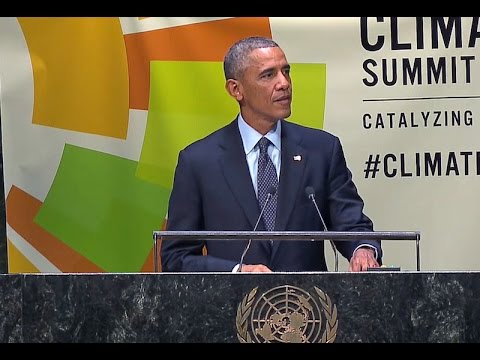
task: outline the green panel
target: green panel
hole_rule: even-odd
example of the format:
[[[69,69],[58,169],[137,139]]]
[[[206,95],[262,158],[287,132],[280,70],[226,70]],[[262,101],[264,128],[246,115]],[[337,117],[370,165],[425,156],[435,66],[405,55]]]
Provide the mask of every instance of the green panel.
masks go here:
[[[172,186],[174,171],[179,151],[190,143],[203,137],[232,121],[238,112],[238,106],[235,100],[228,95],[225,89],[225,80],[223,74],[223,64],[219,62],[184,62],[152,61],[151,66],[151,83],[150,106],[144,141],[137,174],[141,178],[168,188]],[[294,92],[291,121],[315,128],[322,128],[324,116],[326,66],[322,64],[291,64]]]
[[[96,151],[82,148],[66,144],[56,176],[45,201],[35,219],[36,223],[94,263],[108,272],[133,272],[140,271],[152,247],[152,231],[160,229],[167,210],[167,206],[170,190],[135,178],[136,162]]]
[[[221,62],[181,62],[155,61],[151,63],[151,83],[148,119],[137,175],[141,178],[155,183],[167,188],[171,188],[173,180],[173,174],[179,151],[188,144],[207,135],[211,132],[225,125],[235,118],[238,111],[238,106],[235,100],[229,96],[224,87],[223,66]]]
[[[307,126],[315,128],[323,128],[325,107],[326,79],[326,64],[306,64],[295,63],[291,65],[291,74],[293,86],[292,115],[289,118],[290,121]]]

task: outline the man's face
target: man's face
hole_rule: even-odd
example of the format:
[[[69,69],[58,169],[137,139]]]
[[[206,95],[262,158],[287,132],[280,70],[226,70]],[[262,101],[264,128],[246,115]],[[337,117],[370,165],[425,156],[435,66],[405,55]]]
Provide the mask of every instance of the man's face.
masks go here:
[[[253,50],[249,57],[249,64],[243,76],[238,80],[239,86],[239,95],[237,99],[240,103],[242,114],[246,121],[254,128],[268,131],[278,119],[287,118],[291,113],[292,87],[290,75],[290,66],[282,50],[278,47],[262,48]]]

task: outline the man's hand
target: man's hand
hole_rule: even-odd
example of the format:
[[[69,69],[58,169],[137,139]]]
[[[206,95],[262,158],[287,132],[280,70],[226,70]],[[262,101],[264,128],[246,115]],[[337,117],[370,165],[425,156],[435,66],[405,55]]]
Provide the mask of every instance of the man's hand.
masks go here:
[[[262,264],[257,264],[253,265],[242,265],[241,272],[272,272],[268,267]]]
[[[379,267],[379,265],[375,258],[375,250],[365,247],[364,248],[360,248],[355,251],[350,261],[348,271],[353,272],[366,271],[369,267],[373,268],[375,267]]]

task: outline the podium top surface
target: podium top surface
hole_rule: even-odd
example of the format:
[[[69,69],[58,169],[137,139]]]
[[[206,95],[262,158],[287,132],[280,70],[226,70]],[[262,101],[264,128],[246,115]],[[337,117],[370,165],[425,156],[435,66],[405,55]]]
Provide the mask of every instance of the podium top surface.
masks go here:
[[[341,241],[372,240],[405,240],[420,241],[420,231],[378,231],[368,232],[364,231],[358,232],[316,231],[311,232],[307,231],[153,231],[154,240],[160,238],[171,240],[194,240],[198,239],[207,240],[223,240],[230,239],[243,240],[247,239],[258,240],[270,239],[283,240],[330,240]]]

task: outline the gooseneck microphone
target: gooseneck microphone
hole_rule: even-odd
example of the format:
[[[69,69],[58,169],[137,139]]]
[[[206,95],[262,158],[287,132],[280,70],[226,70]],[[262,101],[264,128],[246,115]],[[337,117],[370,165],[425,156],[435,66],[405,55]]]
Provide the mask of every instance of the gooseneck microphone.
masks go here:
[[[272,185],[268,188],[267,195],[267,196],[258,218],[252,231],[256,231],[267,205],[276,192],[276,188]],[[248,241],[246,246],[242,254],[237,271],[237,272],[241,272],[242,267],[244,260],[244,258],[250,247],[252,241],[251,237]]]
[[[329,231],[328,230],[322,215],[315,199],[315,191],[313,187],[309,186],[305,187],[305,192],[308,198],[311,199],[314,205],[318,215],[322,223],[324,230],[325,231]],[[338,253],[335,245],[331,239],[330,243],[334,253],[335,261],[335,272],[338,272]]]

